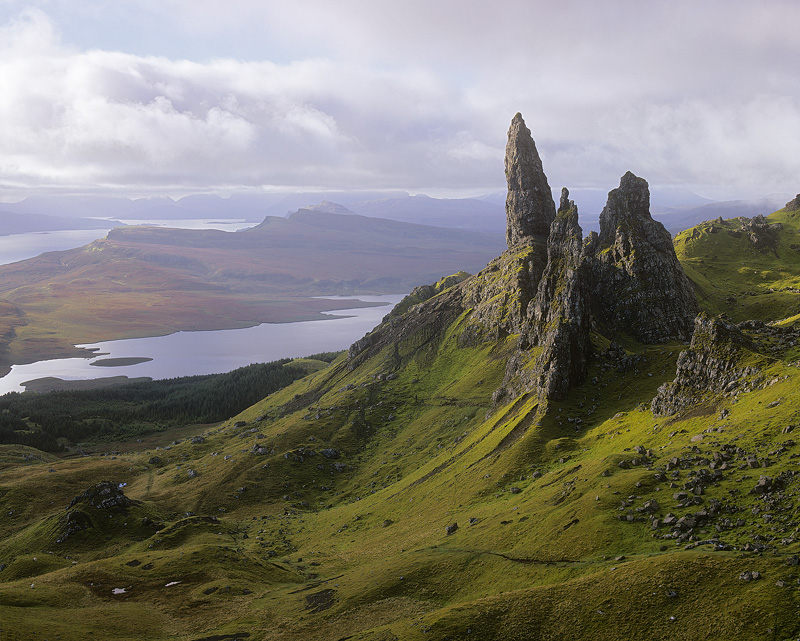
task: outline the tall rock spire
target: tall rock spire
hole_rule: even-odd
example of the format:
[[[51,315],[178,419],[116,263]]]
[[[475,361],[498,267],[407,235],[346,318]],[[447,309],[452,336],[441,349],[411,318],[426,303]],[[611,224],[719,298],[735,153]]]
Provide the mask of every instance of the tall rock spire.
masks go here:
[[[530,131],[525,124],[521,114],[517,113],[512,120],[509,130],[505,159],[505,171],[508,187],[506,203],[507,225],[507,242],[509,247],[529,238],[536,237],[540,240],[545,240],[555,216],[556,212],[551,190],[543,171],[542,164]]]

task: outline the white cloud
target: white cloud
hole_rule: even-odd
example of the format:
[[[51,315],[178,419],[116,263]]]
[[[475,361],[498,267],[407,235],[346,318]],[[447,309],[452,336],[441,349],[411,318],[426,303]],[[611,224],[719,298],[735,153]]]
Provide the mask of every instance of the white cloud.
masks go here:
[[[16,2],[7,0],[6,22],[0,31],[0,188],[54,186],[90,190],[97,186],[160,191],[281,185],[290,187],[444,189],[478,190],[503,187],[502,153],[508,121],[521,110],[534,134],[553,185],[613,187],[628,168],[656,183],[710,185],[759,191],[796,191],[800,165],[795,149],[800,131],[800,81],[795,68],[800,48],[795,32],[800,6],[787,0],[768,0],[757,5],[739,0],[664,3],[502,0],[380,3],[357,0],[266,3],[254,0],[138,0],[120,15],[108,13],[118,4],[94,0],[78,3],[53,0],[25,3],[37,7],[13,14]],[[107,42],[116,39],[124,51],[112,51]]]

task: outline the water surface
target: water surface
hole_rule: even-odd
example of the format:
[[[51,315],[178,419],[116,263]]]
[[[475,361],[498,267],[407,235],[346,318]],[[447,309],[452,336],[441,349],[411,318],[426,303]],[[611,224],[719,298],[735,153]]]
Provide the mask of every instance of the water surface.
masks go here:
[[[23,382],[46,377],[54,377],[66,380],[83,380],[116,376],[164,378],[227,372],[246,365],[345,349],[376,326],[395,304],[402,299],[402,295],[358,296],[359,301],[385,303],[380,306],[337,310],[324,314],[332,319],[289,323],[265,323],[252,328],[209,331],[179,332],[165,336],[102,342],[77,346],[94,351],[89,357],[47,360],[25,365],[13,365],[10,373],[0,379],[0,394],[24,390]],[[92,364],[104,361],[127,363],[152,359],[134,364],[115,367],[104,363],[100,366]]]

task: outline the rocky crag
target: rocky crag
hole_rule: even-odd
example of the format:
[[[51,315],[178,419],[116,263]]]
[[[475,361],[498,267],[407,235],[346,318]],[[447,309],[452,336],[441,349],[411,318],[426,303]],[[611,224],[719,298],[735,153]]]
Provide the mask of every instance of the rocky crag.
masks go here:
[[[595,296],[593,300],[593,313],[608,333],[625,332],[646,343],[657,343],[672,339],[687,340],[692,334],[694,318],[698,311],[698,305],[692,287],[677,258],[672,242],[672,237],[662,224],[651,217],[649,210],[649,189],[646,181],[628,172],[621,179],[619,188],[610,192],[607,203],[600,216],[600,234],[591,233],[587,241],[586,253],[592,267]]]
[[[674,380],[661,386],[651,404],[652,413],[656,416],[673,415],[699,403],[709,395],[732,395],[748,385],[747,381],[757,376],[762,369],[754,363],[747,366],[742,365],[743,355],[755,356],[757,352],[754,342],[740,327],[729,322],[723,317],[711,317],[702,312],[695,320],[695,328],[689,349],[681,352],[678,358],[676,376]],[[757,386],[761,380],[756,378],[754,382]]]
[[[400,345],[417,335],[416,342],[432,339],[453,320],[465,314],[459,340],[463,346],[517,337],[509,358],[504,383],[494,394],[495,401],[531,392],[542,400],[563,398],[569,389],[584,380],[591,357],[590,332],[593,328],[612,338],[621,333],[647,343],[689,339],[698,307],[692,288],[676,257],[669,232],[650,216],[648,183],[629,172],[621,180],[619,188],[612,190],[600,219],[600,235],[593,233],[584,241],[578,221],[578,210],[565,187],[557,212],[537,148],[521,115],[516,113],[510,125],[505,160],[508,194],[506,202],[508,250],[477,274],[417,306],[402,306],[410,313],[383,325],[350,349],[352,367],[386,344]],[[402,348],[394,350],[400,364]]]
[[[509,131],[505,157],[505,172],[508,185],[508,192],[506,202],[507,228],[507,240],[509,247],[534,239],[542,243],[546,243],[556,212],[551,190],[543,170],[542,163],[530,132],[523,119],[521,114],[517,113],[512,120]]]
[[[724,316],[712,317],[703,312],[696,317],[691,345],[678,356],[675,380],[661,386],[650,405],[654,416],[670,416],[699,405],[708,400],[716,402],[721,398],[737,399],[740,394],[763,388],[776,383],[775,379],[769,379],[763,372],[787,350],[792,348],[800,342],[800,328],[769,325],[760,321],[750,321],[734,324]]]

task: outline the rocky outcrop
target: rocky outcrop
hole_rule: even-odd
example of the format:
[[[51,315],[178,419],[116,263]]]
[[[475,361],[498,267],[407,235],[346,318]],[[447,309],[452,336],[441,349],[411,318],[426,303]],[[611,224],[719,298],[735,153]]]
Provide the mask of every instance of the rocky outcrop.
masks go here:
[[[457,273],[443,278],[433,284],[417,286],[395,306],[389,314],[383,319],[384,321],[399,317],[406,313],[412,306],[423,302],[437,295],[443,291],[461,282],[470,277],[469,273],[461,271]]]
[[[64,543],[79,531],[91,529],[95,527],[92,517],[98,518],[98,511],[102,511],[102,519],[107,519],[106,514],[126,514],[131,506],[137,503],[128,498],[117,484],[107,481],[102,481],[72,499],[67,509],[66,515],[62,522],[61,531],[55,542]]]
[[[583,381],[586,375],[591,349],[589,334],[588,274],[582,255],[582,231],[578,223],[578,210],[574,203],[568,199],[568,190],[563,188],[560,206],[555,220],[552,224],[548,241],[548,261],[535,298],[529,309],[531,343],[540,347],[541,351],[533,367],[533,382],[540,396],[546,398],[563,398],[572,386]]]
[[[800,210],[800,194],[797,194],[797,196],[786,204],[784,210],[788,212]]]
[[[739,220],[741,224],[740,231],[746,235],[750,243],[756,250],[761,251],[776,250],[778,245],[778,233],[782,228],[781,222],[771,223],[762,215],[751,218],[741,217]]]
[[[462,341],[464,345],[487,340],[496,340],[510,334],[526,334],[528,330],[528,307],[537,294],[538,285],[547,263],[547,247],[536,241],[529,240],[521,243],[494,260],[463,287],[465,307],[472,309]]]
[[[645,343],[656,343],[674,339],[685,340],[691,336],[694,318],[699,309],[692,287],[677,258],[671,236],[661,223],[652,219],[649,209],[649,189],[646,181],[629,172],[622,177],[619,187],[609,193],[608,201],[600,216],[600,234],[591,234],[586,244],[586,252],[591,258],[594,286],[593,310],[598,320],[610,334],[625,332]]]
[[[426,344],[440,339],[456,318],[461,317],[457,345],[465,347],[516,336],[516,345],[508,361],[503,385],[494,393],[494,400],[532,392],[541,400],[564,398],[571,388],[585,379],[591,354],[590,328],[596,328],[612,337],[621,332],[648,343],[690,338],[698,308],[693,290],[677,259],[669,232],[650,216],[648,182],[629,173],[622,177],[619,188],[612,191],[600,219],[600,234],[593,234],[584,242],[578,220],[578,211],[564,188],[557,213],[537,149],[520,113],[511,122],[505,159],[508,193],[506,204],[508,249],[475,276],[418,288],[381,325],[350,348],[347,365],[351,370],[378,351],[389,347],[388,366],[399,368],[404,359]]]
[[[466,281],[447,289],[427,300],[409,307],[405,314],[397,317],[387,316],[381,324],[361,339],[352,344],[348,351],[347,368],[352,371],[365,361],[387,347],[391,347],[393,351],[390,367],[399,368],[404,357],[425,345],[438,341],[444,334],[446,329],[464,311],[463,294],[463,286],[472,279]]]
[[[525,124],[521,114],[517,113],[512,120],[508,135],[505,159],[505,171],[508,187],[506,203],[507,227],[507,241],[509,248],[527,239],[536,239],[545,242],[556,212],[551,190],[543,170],[540,158],[530,131]]]
[[[73,498],[69,506],[71,508],[79,504],[83,504],[98,509],[126,509],[133,503],[116,484],[108,481],[104,481],[91,487],[81,494]]]
[[[682,352],[678,357],[676,376],[674,380],[661,386],[651,404],[652,413],[657,416],[673,415],[699,402],[710,393],[732,395],[747,387],[746,378],[757,375],[761,369],[754,365],[742,366],[742,355],[744,350],[755,351],[754,343],[739,327],[729,322],[723,317],[711,317],[702,312],[696,317],[694,332],[689,349]]]

